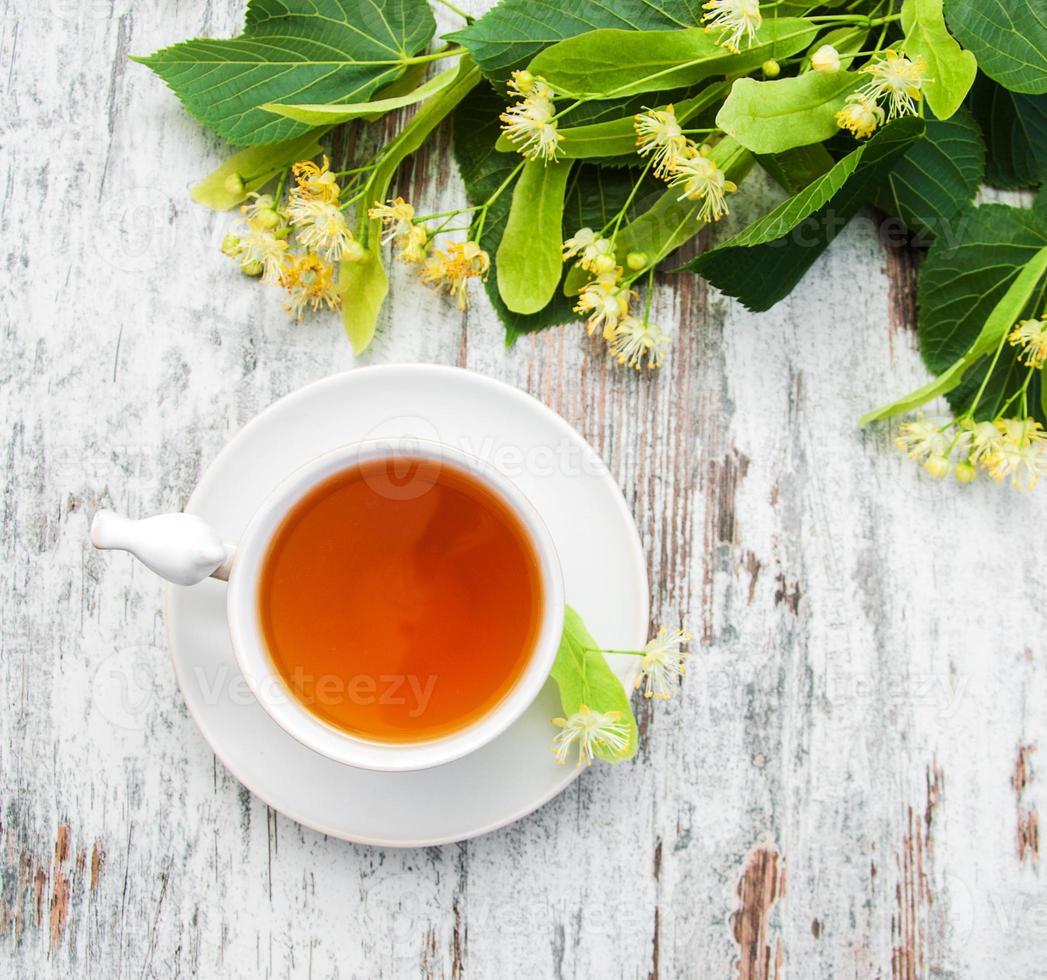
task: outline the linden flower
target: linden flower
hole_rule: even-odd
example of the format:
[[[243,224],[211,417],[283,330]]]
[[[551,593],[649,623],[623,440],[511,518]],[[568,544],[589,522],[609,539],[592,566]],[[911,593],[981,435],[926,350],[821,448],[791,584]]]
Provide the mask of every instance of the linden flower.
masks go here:
[[[676,630],[668,631],[663,626],[654,638],[650,640],[644,648],[641,672],[634,686],[639,689],[644,684],[644,697],[664,700],[669,698],[677,686],[677,678],[685,674],[688,653],[681,650],[681,645],[690,641],[691,635],[687,630]]]
[[[677,119],[672,105],[668,105],[665,109],[659,110],[646,109],[634,117],[634,127],[637,134],[638,155],[642,157],[652,152],[653,171],[656,177],[665,178],[669,176],[684,152],[688,142]]]
[[[872,80],[860,90],[873,102],[878,103],[886,97],[888,104],[887,118],[893,118],[897,116],[917,113],[916,103],[922,99],[921,87],[925,81],[926,62],[922,59],[912,60],[888,48],[884,53],[884,58],[870,61],[859,70],[870,75]]]
[[[847,97],[844,107],[835,114],[835,121],[838,127],[848,130],[857,138],[864,138],[870,136],[878,126],[884,122],[885,115],[882,109],[865,95],[859,92]]]
[[[406,264],[420,264],[427,258],[428,230],[424,224],[415,224],[404,234],[398,236],[397,243],[400,248],[397,257],[400,261]]]
[[[608,239],[598,237],[596,232],[589,228],[583,228],[563,243],[563,257],[565,261],[577,256],[579,260],[577,264],[586,270],[600,274],[611,272],[615,267],[614,244]]]
[[[645,365],[650,369],[659,367],[663,361],[670,344],[670,337],[658,326],[633,316],[628,316],[616,326],[610,349],[611,354],[620,363],[639,370]]]
[[[521,101],[516,102],[500,115],[504,131],[523,156],[529,159],[555,160],[558,148],[563,136],[558,132],[552,90],[543,79],[526,72],[515,72],[509,85],[510,93],[521,96]]]
[[[281,209],[275,206],[273,197],[269,194],[262,194],[252,193],[248,195],[249,203],[242,206],[240,210],[249,222],[253,222],[263,228],[274,229],[284,223],[285,217]]]
[[[988,421],[976,422],[968,418],[961,423],[967,435],[970,457],[970,461],[976,466],[991,470],[996,465],[1004,439],[1004,435],[1000,428]]]
[[[307,307],[316,312],[322,305],[332,310],[337,308],[341,301],[336,282],[334,266],[317,255],[309,252],[294,257],[281,277],[280,283],[287,290],[289,297],[287,308],[298,320],[303,319],[304,312]]]
[[[1039,320],[1033,318],[1020,321],[1016,324],[1008,336],[1009,344],[1022,348],[1018,358],[1029,367],[1042,368],[1047,362],[1047,314],[1043,314]]]
[[[998,483],[1009,476],[1012,487],[1033,490],[1040,477],[1047,473],[1047,456],[1044,451],[1047,446],[1047,434],[1035,419],[997,419],[995,424],[1003,436],[998,452],[988,472]]]
[[[754,42],[756,33],[762,22],[759,0],[710,0],[702,6],[707,12],[702,19],[707,22],[706,32],[719,31],[718,43],[734,53],[738,53],[743,38],[748,48]]]
[[[292,170],[298,186],[291,191],[291,197],[310,198],[333,202],[338,200],[341,191],[334,174],[329,170],[329,161],[325,154],[320,165],[308,160],[295,163]]]
[[[735,183],[727,179],[724,173],[710,157],[708,148],[703,146],[698,152],[680,159],[676,164],[671,186],[683,186],[683,192],[679,199],[686,198],[693,201],[703,201],[697,215],[698,220],[706,222],[718,220],[729,212],[726,202],[726,194],[737,191]]]
[[[908,455],[910,459],[920,462],[948,455],[952,442],[948,429],[951,423],[949,419],[942,417],[924,417],[923,413],[918,413],[915,419],[902,423],[899,429],[899,434],[895,441],[897,448]]]
[[[296,229],[297,240],[308,249],[314,250],[330,262],[338,261],[345,255],[354,242],[354,238],[343,213],[337,204],[320,198],[299,198],[293,200],[288,210],[291,223]]]
[[[588,334],[592,335],[597,329],[601,329],[604,340],[613,341],[618,323],[628,315],[630,301],[635,295],[632,291],[618,283],[618,270],[600,275],[581,289],[574,311],[586,318]]]
[[[597,749],[605,749],[613,756],[623,755],[628,746],[629,735],[628,728],[620,721],[621,711],[592,712],[587,705],[583,704],[570,717],[553,719],[552,723],[562,729],[553,739],[553,749],[557,762],[564,764],[573,748],[577,748],[577,765],[591,765]]]
[[[468,306],[467,283],[470,278],[485,278],[490,268],[490,256],[474,241],[450,243],[427,258],[422,266],[419,275],[421,281],[438,289],[444,289],[455,298],[459,309],[464,311]]]
[[[383,244],[387,243],[391,240],[409,235],[414,225],[414,207],[400,196],[386,204],[377,204],[368,210],[369,217],[381,221],[385,229],[386,233],[382,240]]]
[[[832,45],[824,44],[815,51],[811,58],[811,66],[814,71],[829,75],[834,74],[840,70],[841,62],[839,52]]]
[[[237,256],[243,269],[254,275],[259,268],[262,281],[273,285],[279,281],[286,261],[288,245],[287,241],[279,237],[270,229],[249,222],[245,231],[239,238]]]

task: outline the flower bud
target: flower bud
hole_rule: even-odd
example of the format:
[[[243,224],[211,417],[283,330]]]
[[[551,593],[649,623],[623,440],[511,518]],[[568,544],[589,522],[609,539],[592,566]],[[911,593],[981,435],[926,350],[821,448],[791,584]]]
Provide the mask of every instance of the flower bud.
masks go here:
[[[926,472],[934,479],[941,479],[949,472],[950,466],[948,458],[944,456],[931,456],[923,465]]]
[[[266,209],[261,209],[256,213],[255,222],[261,227],[265,229],[274,229],[281,223],[281,215],[273,208]]]
[[[811,58],[811,67],[816,71],[823,74],[834,74],[840,70],[841,65],[839,52],[831,45],[825,44],[816,50]]]
[[[626,264],[629,269],[633,271],[639,271],[645,268],[648,263],[648,255],[644,252],[634,252],[629,253],[626,258]]]
[[[224,237],[221,244],[221,249],[222,253],[229,257],[237,257],[240,253],[241,249],[239,236],[232,233],[228,233]]]
[[[342,260],[358,264],[365,262],[368,257],[367,249],[358,241],[354,239],[345,246],[342,253]]]
[[[969,484],[977,477],[977,469],[968,459],[957,464],[954,471],[954,475],[958,482],[962,484]]]
[[[616,267],[616,260],[614,256],[610,254],[601,254],[596,257],[593,262],[593,269],[598,274],[602,274],[612,272]]]
[[[531,72],[525,70],[521,70],[513,73],[513,80],[517,89],[523,94],[527,94],[534,86],[534,77]]]
[[[245,275],[256,278],[262,275],[264,268],[262,261],[255,261],[241,266],[242,271]]]
[[[239,173],[233,172],[226,177],[223,184],[225,190],[231,194],[236,195],[244,194],[245,186],[244,181]]]
[[[780,65],[775,59],[769,59],[762,64],[762,72],[765,77],[771,79],[777,78],[780,74],[781,70]]]

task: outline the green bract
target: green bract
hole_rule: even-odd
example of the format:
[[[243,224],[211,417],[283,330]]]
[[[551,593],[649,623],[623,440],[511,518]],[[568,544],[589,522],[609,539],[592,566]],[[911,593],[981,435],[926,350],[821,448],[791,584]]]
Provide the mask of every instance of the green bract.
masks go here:
[[[526,163],[514,189],[510,211],[496,256],[499,294],[509,310],[516,313],[529,314],[538,312],[545,307],[554,295],[562,274],[561,244],[563,240],[562,228],[566,183],[571,170],[570,162],[547,164],[531,161]]]
[[[627,729],[627,744],[621,753],[613,755],[598,746],[595,754],[605,761],[614,763],[624,761],[635,755],[637,744],[637,727],[627,694],[577,612],[569,606],[565,610],[564,627],[561,642],[551,674],[558,687],[562,706],[566,717],[572,715],[584,705],[594,712],[618,712],[619,720]]]
[[[561,42],[543,51],[529,64],[529,71],[545,78],[554,89],[575,98],[605,99],[670,89],[693,84],[717,75],[743,73],[754,70],[769,58],[782,58],[806,49],[818,31],[813,24],[801,18],[783,18],[769,22],[760,30],[760,42],[743,52],[735,54],[718,45],[711,34],[700,28],[666,31],[596,30]]]
[[[905,36],[905,52],[912,58],[923,58],[927,65],[926,97],[931,109],[939,119],[947,119],[956,112],[971,87],[977,71],[977,62],[971,51],[964,51],[946,29],[943,11],[943,0],[904,0],[901,11],[901,21]]]

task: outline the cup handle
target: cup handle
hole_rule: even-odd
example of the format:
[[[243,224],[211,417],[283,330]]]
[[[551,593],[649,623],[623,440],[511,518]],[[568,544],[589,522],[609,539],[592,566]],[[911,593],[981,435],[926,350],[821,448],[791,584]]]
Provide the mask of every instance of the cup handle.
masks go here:
[[[162,514],[137,521],[108,510],[98,510],[93,517],[90,534],[91,545],[100,550],[125,550],[132,554],[155,573],[175,584],[193,585],[208,577],[228,581],[236,547],[225,542],[213,528],[196,515],[181,513]]]

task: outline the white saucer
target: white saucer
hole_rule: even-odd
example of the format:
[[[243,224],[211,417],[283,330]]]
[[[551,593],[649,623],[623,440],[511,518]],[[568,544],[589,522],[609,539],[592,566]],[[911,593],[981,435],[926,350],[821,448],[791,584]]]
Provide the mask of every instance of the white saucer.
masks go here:
[[[562,418],[522,391],[465,370],[435,365],[365,367],[309,385],[276,402],[241,429],[207,470],[185,509],[203,517],[234,543],[265,495],[292,470],[323,451],[361,439],[412,436],[438,439],[487,460],[512,478],[533,503],[550,529],[562,563],[568,602],[579,610],[597,641],[611,648],[639,648],[646,640],[649,586],[638,534],[620,491],[596,453]],[[497,829],[528,814],[565,788],[578,771],[558,765],[551,756],[552,718],[561,712],[552,680],[520,720],[495,741],[469,757],[435,769],[401,773],[370,772],[341,765],[306,748],[286,734],[253,699],[237,667],[225,619],[225,584],[209,580],[188,589],[170,585],[167,597],[168,634],[176,673],[191,715],[216,754],[237,779],[272,807],[319,832],[357,842],[385,846],[423,846],[457,841]],[[619,677],[629,685],[638,667],[638,657],[609,657]]]

